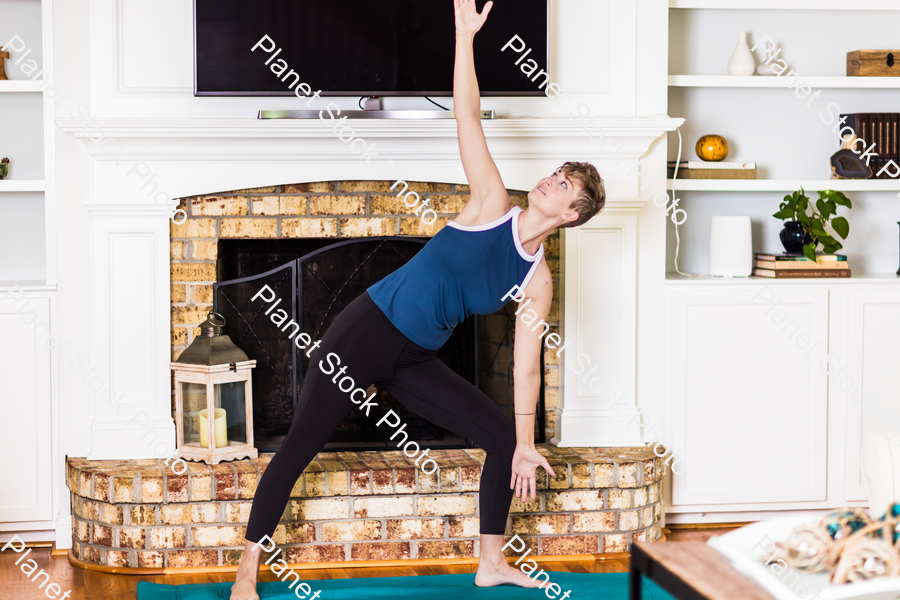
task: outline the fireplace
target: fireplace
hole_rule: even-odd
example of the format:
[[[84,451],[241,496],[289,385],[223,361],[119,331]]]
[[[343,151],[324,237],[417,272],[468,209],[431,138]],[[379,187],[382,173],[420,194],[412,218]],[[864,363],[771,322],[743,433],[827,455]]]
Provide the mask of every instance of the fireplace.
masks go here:
[[[311,339],[320,340],[339,313],[367,288],[408,262],[429,240],[424,237],[375,236],[340,241],[317,239],[219,239],[216,270],[217,283],[213,287],[214,309],[226,318],[226,333],[257,363],[253,383],[255,440],[262,453],[278,450],[289,428],[302,384],[311,361],[267,316],[269,305],[251,299],[266,285],[279,300],[279,304]],[[514,337],[514,309],[512,304],[492,315],[471,317],[457,327],[450,339],[438,352],[438,358],[458,374],[486,393],[512,419],[513,408],[512,353]],[[325,451],[378,450],[396,449],[389,439],[390,429],[374,425],[390,409],[408,424],[409,439],[433,449],[455,449],[474,446],[470,441],[415,414],[382,389],[372,385],[369,392],[377,392],[378,408],[368,416],[356,406],[348,413],[327,444]],[[535,441],[544,441],[544,387],[540,388],[535,429]]]

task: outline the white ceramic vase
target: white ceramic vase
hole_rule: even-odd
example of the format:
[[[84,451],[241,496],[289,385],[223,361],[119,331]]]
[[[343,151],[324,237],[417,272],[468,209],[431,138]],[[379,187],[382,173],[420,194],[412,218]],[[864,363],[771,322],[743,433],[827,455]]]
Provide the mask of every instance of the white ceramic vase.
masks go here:
[[[756,70],[757,74],[763,76],[776,76],[777,74],[772,68],[775,63],[773,59],[775,55],[774,49],[767,51],[767,60],[759,65]]]
[[[756,70],[756,64],[752,53],[747,43],[747,33],[742,30],[739,34],[739,39],[729,62],[728,69],[729,75],[736,76],[749,76],[754,74]]]

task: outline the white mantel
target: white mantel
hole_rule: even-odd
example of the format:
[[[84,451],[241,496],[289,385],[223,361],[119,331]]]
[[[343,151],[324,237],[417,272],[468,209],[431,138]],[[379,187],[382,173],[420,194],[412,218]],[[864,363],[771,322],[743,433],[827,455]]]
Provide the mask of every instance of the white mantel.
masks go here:
[[[443,119],[417,121],[361,119],[349,122],[356,135],[374,145],[378,156],[368,161],[359,159],[331,130],[330,120],[184,119],[94,119],[89,129],[78,119],[58,119],[59,129],[76,137],[90,154],[93,183],[92,201],[140,202],[149,200],[138,171],[127,174],[137,162],[147,164],[156,184],[172,198],[275,184],[341,179],[387,179],[400,175],[410,180],[465,183],[465,177],[459,157],[455,120]],[[643,156],[653,141],[680,124],[683,120],[663,117],[597,118],[590,122],[610,140],[589,140],[577,118],[499,118],[482,122],[490,148],[508,188],[530,190],[539,179],[566,160],[590,160],[603,172],[611,205],[639,196],[637,172],[627,173],[634,161]]]

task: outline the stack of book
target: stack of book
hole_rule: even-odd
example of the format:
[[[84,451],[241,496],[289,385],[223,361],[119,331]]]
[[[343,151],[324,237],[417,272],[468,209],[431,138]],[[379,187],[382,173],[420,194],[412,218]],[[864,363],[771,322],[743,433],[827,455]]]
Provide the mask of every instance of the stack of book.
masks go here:
[[[668,161],[668,177],[672,178],[674,174],[677,179],[756,179],[756,163],[729,162],[685,161],[678,163],[677,175],[674,169],[676,161]]]
[[[801,254],[769,254],[755,253],[755,267],[752,274],[759,277],[778,278],[816,278],[851,277],[847,256],[838,254],[828,255],[817,255],[817,261],[812,261]]]
[[[872,154],[876,158],[867,159],[867,164],[872,168],[873,178],[890,179],[890,173],[895,171],[892,165],[881,174],[877,175],[888,162],[893,160],[896,165],[900,160],[900,113],[854,113],[839,115],[846,118],[841,130],[846,139],[850,138],[847,128],[851,128],[857,138],[865,140],[867,149],[873,145]],[[858,151],[863,144],[860,141],[855,147]]]

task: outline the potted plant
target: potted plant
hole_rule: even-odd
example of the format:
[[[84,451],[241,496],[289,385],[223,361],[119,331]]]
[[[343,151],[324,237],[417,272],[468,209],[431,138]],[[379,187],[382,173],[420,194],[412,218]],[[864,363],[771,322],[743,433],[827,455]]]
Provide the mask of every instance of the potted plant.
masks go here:
[[[0,160],[0,180],[4,179],[8,176],[9,168],[9,159],[5,157]]]
[[[842,192],[833,190],[822,190],[818,192],[819,198],[813,205],[802,188],[790,195],[785,196],[779,210],[773,216],[780,219],[788,220],[780,234],[780,238],[787,254],[802,254],[812,261],[816,260],[816,248],[821,242],[824,253],[831,254],[843,248],[841,243],[825,230],[828,224],[841,239],[846,239],[849,232],[849,224],[845,217],[835,215],[838,204],[852,209],[851,201]]]

